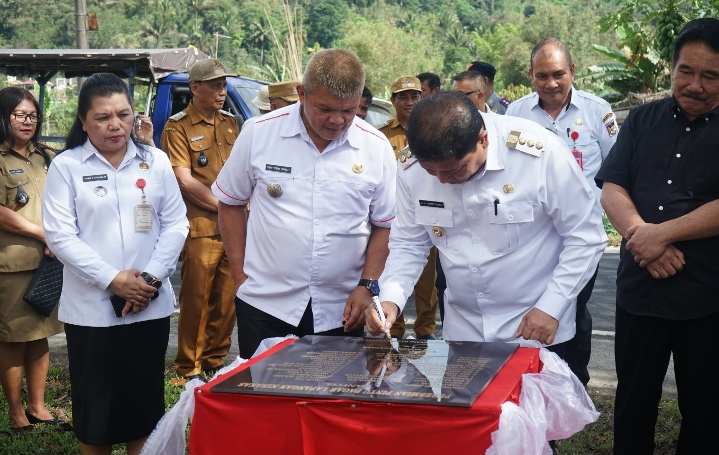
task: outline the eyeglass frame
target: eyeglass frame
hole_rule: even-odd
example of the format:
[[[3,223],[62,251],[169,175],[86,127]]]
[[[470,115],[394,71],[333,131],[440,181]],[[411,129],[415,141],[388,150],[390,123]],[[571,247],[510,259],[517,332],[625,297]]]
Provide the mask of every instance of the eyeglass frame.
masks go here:
[[[10,116],[12,116],[21,123],[26,124],[28,119],[30,124],[37,124],[39,121],[39,117],[37,113],[15,112],[11,112]]]

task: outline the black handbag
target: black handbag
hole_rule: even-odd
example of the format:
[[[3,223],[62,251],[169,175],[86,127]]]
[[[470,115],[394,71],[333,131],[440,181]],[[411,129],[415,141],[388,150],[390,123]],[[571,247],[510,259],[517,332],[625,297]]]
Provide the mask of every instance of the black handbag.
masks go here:
[[[61,294],[63,281],[63,265],[57,258],[48,256],[43,256],[39,266],[35,271],[33,275],[29,286],[24,296],[24,298],[36,312],[44,316],[49,316],[57,305]]]

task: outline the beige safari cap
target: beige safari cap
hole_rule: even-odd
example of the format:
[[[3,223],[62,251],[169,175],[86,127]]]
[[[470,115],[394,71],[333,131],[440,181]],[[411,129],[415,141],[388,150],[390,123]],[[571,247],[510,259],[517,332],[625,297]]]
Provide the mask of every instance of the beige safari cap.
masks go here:
[[[206,81],[224,77],[236,76],[236,74],[228,71],[224,65],[217,59],[206,59],[193,64],[189,71],[189,78],[191,82],[195,82]]]
[[[268,85],[263,85],[254,98],[252,102],[257,108],[263,111],[270,111],[271,109],[268,92]]]
[[[284,81],[278,83],[270,84],[268,87],[269,98],[281,98],[288,102],[295,102],[299,100],[297,89],[298,81]]]
[[[407,91],[412,90],[421,92],[421,82],[417,77],[413,76],[402,76],[394,81],[391,86],[391,94],[395,94],[403,91]]]

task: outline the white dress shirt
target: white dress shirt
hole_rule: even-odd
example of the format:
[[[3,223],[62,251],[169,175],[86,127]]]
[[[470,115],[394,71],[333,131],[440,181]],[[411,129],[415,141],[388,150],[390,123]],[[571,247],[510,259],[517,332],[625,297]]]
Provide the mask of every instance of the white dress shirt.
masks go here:
[[[247,279],[238,289],[237,296],[249,305],[297,327],[311,297],[315,333],[341,327],[343,309],[348,297],[360,278],[372,225],[388,229],[394,217],[396,182],[396,160],[389,141],[377,130],[356,116],[347,131],[320,153],[311,140],[300,116],[301,105],[297,103],[246,122],[229,158],[212,187],[213,194],[225,205],[243,205],[250,201],[244,268]]]
[[[43,222],[49,248],[64,264],[63,286],[59,309],[59,320],[70,324],[97,327],[105,327],[161,318],[170,315],[174,310],[175,298],[169,278],[174,269],[188,231],[186,211],[177,183],[166,154],[160,150],[149,146],[142,153],[131,141],[119,167],[115,169],[88,140],[85,144],[59,154],[51,163],[43,199]],[[107,288],[118,273],[131,268],[150,273],[163,281],[159,296],[143,311],[120,318],[115,315],[110,301],[111,291]],[[144,179],[146,200],[153,207],[152,226],[150,232],[135,232],[135,206],[142,202],[142,192],[137,185],[138,179]]]
[[[570,150],[574,147],[582,153],[583,172],[589,184],[594,190],[596,198],[596,204],[601,207],[598,201],[602,191],[596,186],[594,179],[602,163],[608,155],[617,138],[618,129],[615,116],[609,103],[603,99],[584,91],[572,87],[570,103],[562,110],[555,120],[540,106],[538,93],[534,92],[511,103],[505,114],[520,117],[534,121],[555,134],[565,143]],[[579,136],[575,144],[570,135],[575,130]]]
[[[593,274],[606,243],[606,236],[590,188],[565,145],[554,135],[532,122],[514,117],[483,114],[489,140],[485,168],[465,183],[443,184],[429,174],[415,161],[407,162],[399,172],[397,216],[390,235],[390,254],[380,281],[381,301],[393,301],[402,309],[424,266],[429,249],[434,245],[438,248],[447,283],[443,335],[450,340],[481,341],[512,341],[523,316],[533,308],[539,309],[560,321],[555,344],[571,339],[575,332],[576,297]],[[520,141],[513,150],[506,144],[512,130],[521,132]],[[541,148],[528,146],[540,142]]]

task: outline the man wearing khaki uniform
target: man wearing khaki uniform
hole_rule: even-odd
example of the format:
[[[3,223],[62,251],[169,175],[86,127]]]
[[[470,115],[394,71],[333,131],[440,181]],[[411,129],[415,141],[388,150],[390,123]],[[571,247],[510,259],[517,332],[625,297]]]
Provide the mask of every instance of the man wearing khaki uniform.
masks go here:
[[[407,146],[406,128],[412,108],[421,98],[421,83],[419,79],[413,76],[403,76],[394,81],[391,87],[391,100],[396,112],[396,116],[380,130],[388,139],[400,163],[406,162],[411,155]],[[427,263],[414,289],[414,297],[417,315],[415,323],[415,332],[418,338],[425,339],[431,337],[434,332],[436,324],[437,292],[435,287],[436,275],[436,248],[431,248]],[[391,329],[392,336],[400,337],[404,334],[405,328],[404,318],[401,314]]]
[[[162,135],[162,148],[168,154],[185,201],[190,225],[190,233],[183,252],[182,275],[176,366],[178,374],[190,377],[222,367],[230,345],[230,337],[234,327],[235,313],[233,300],[236,286],[231,276],[229,265],[217,226],[217,199],[210,193],[210,187],[229,155],[240,130],[232,114],[221,110],[226,96],[226,76],[232,76],[217,59],[211,59],[196,63],[189,70],[190,86],[193,97],[187,108],[169,119]]]

